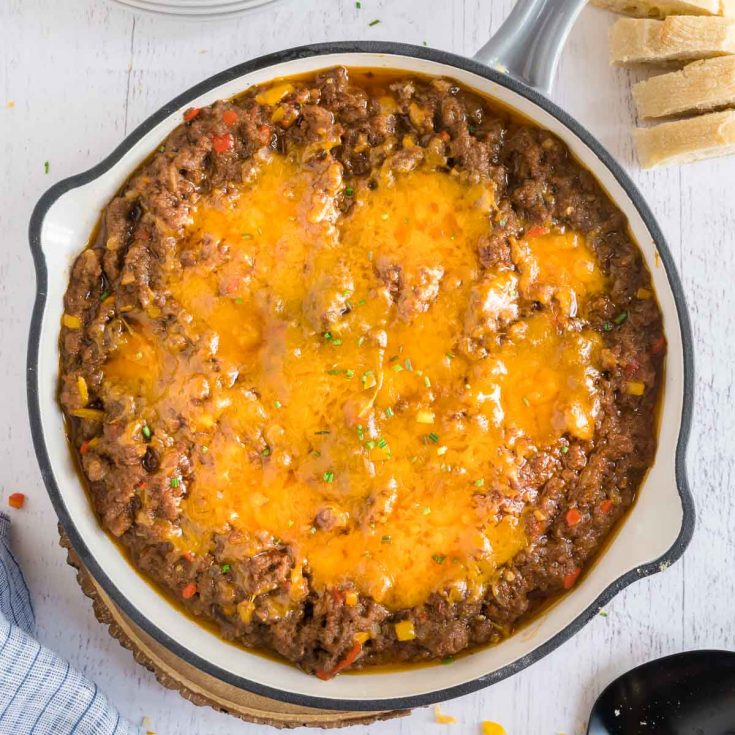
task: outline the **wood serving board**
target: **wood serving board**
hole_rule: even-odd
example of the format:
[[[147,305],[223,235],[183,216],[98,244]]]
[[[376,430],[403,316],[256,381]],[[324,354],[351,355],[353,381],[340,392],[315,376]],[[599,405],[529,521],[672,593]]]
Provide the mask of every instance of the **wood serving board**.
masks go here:
[[[100,623],[107,626],[110,635],[131,652],[135,660],[152,672],[162,686],[178,691],[181,696],[199,706],[208,706],[252,723],[265,724],[280,728],[311,727],[330,728],[369,723],[407,715],[409,710],[374,712],[356,712],[306,708],[266,698],[225,683],[184,661],[151,637],[122,613],[82,563],[61,526],[59,526],[60,545],[67,550],[67,563],[77,570],[77,580],[84,594],[91,599],[95,615]]]

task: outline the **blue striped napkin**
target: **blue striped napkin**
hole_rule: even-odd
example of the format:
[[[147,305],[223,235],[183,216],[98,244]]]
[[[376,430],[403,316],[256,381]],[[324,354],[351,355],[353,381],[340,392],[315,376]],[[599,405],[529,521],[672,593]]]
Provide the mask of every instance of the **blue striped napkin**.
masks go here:
[[[95,685],[75,670],[61,657],[38,643],[33,636],[35,621],[30,595],[19,565],[10,550],[9,537],[10,519],[0,512],[0,735],[140,735],[140,730],[124,720]]]

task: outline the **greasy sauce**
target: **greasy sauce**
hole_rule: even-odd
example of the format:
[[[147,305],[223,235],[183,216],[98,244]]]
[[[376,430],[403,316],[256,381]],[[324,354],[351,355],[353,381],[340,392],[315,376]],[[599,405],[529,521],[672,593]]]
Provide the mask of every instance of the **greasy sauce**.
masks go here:
[[[565,434],[589,440],[599,408],[595,387],[601,344],[596,332],[576,326],[588,296],[605,288],[605,280],[582,235],[570,231],[539,234],[515,243],[514,256],[521,274],[500,269],[483,274],[477,262],[476,243],[495,213],[492,188],[481,184],[467,185],[449,175],[421,170],[384,178],[377,190],[355,187],[353,209],[339,216],[328,198],[314,197],[312,174],[294,161],[275,155],[262,161],[255,176],[232,197],[200,201],[180,250],[226,249],[230,257],[214,270],[205,258],[170,281],[168,291],[189,313],[193,330],[210,334],[210,355],[190,357],[167,349],[141,321],[105,366],[105,379],[145,399],[161,415],[181,410],[181,394],[208,396],[206,401],[189,401],[184,419],[197,430],[198,444],[192,448],[192,480],[185,490],[181,528],[172,530],[170,540],[180,550],[206,554],[213,533],[239,529],[252,555],[281,541],[290,545],[298,557],[291,586],[294,602],[306,593],[305,569],[317,588],[349,585],[394,610],[420,605],[434,592],[450,589],[459,597],[482,598],[501,566],[526,546],[523,516],[501,513],[501,500],[516,496],[518,471],[526,456],[564,441]],[[482,364],[455,350],[456,339],[468,320],[468,303],[479,300],[497,317],[517,311],[519,298],[547,307],[515,323]],[[441,287],[429,310],[402,319],[375,272],[377,263],[399,262],[406,282],[419,281],[422,269],[442,268]],[[317,294],[339,288],[347,314],[325,329],[309,317]],[[333,523],[328,529],[315,521],[325,509]],[[219,362],[217,375],[211,373],[211,358]]]

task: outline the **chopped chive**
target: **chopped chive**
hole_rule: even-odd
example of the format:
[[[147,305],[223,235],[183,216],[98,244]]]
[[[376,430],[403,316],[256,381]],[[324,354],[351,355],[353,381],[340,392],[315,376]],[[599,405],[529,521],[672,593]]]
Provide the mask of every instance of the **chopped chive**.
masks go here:
[[[444,563],[446,559],[446,556],[441,554],[434,554],[433,553],[432,558],[435,563],[440,564],[440,565]]]
[[[390,535],[383,535],[381,539],[381,543],[384,544],[389,544],[393,541]]]
[[[353,196],[354,192],[354,189],[350,186],[349,186],[345,188],[345,195],[349,197]]]
[[[282,407],[282,403],[278,400],[274,400],[273,404],[276,409],[280,409]]]
[[[445,656],[445,657],[441,659],[441,663],[445,665],[449,665],[455,661],[454,657],[450,655],[451,656]]]
[[[366,442],[366,447],[370,450],[374,449],[376,445],[376,442],[372,440],[370,440]]]
[[[354,375],[354,370],[350,369],[346,369],[345,371],[345,375],[347,379],[352,379]]]
[[[268,446],[266,446],[262,451],[262,456],[266,457],[270,456],[271,452],[271,448]]]
[[[399,364],[396,364],[392,366],[393,371],[397,373],[402,371],[403,370],[403,366]]]
[[[386,417],[390,418],[390,417],[394,416],[394,412],[392,408],[390,407],[389,407],[385,409],[385,413]]]
[[[399,359],[399,357],[398,355],[394,355],[389,358],[389,362],[394,362]]]
[[[326,372],[330,375],[338,375],[342,373],[342,370],[338,369],[331,369]]]
[[[158,149],[160,153],[165,151],[165,145],[160,145]]]
[[[326,341],[331,341],[333,340],[333,336],[330,331],[326,331],[323,336]]]
[[[100,295],[100,301],[105,301],[109,296],[110,295],[108,291],[103,291]]]
[[[142,428],[142,433],[144,437],[146,440],[150,440],[151,436],[152,436],[152,432],[149,426],[145,424]]]
[[[170,479],[170,483],[169,483],[171,488],[178,488],[180,484],[180,481],[178,477],[173,477]]]
[[[427,436],[430,441],[434,443],[438,443],[439,439],[439,437],[436,433],[432,432],[430,432]]]
[[[44,164],[44,172],[45,174],[49,174],[50,169],[50,165],[49,161],[45,161]]]
[[[431,382],[428,376],[424,376],[424,383],[427,388],[431,388]]]
[[[608,613],[606,611],[602,610],[600,610],[598,614],[603,617],[606,618],[608,617]]]
[[[343,342],[342,340],[338,338],[334,338],[333,340],[332,338],[332,344],[335,346],[339,346],[343,344]]]
[[[331,431],[327,430],[321,430],[315,432],[315,435],[329,435]]]
[[[451,360],[455,358],[455,354],[451,351],[449,351],[446,353],[446,357],[450,360]]]
[[[357,434],[359,439],[363,441],[364,436],[364,432],[363,427],[362,425],[358,425],[356,428]]]
[[[235,299],[235,303],[238,305],[242,305],[244,302],[243,298],[239,297]]]
[[[620,325],[624,323],[628,318],[628,313],[627,311],[623,311],[615,317],[613,321],[616,325]]]
[[[361,298],[358,302],[359,307],[360,306],[364,306],[366,304],[366,300],[365,298]]]
[[[406,358],[404,362],[404,367],[405,365],[406,370],[411,371],[413,370],[412,360],[411,362],[410,358]]]
[[[484,479],[482,478],[478,478],[480,479],[475,480],[474,485],[477,487],[482,487],[484,484]]]
[[[373,259],[373,251],[369,251],[367,255],[369,261],[372,261]]]
[[[569,451],[569,447],[567,446],[563,446],[560,451],[561,451],[562,454],[567,454]]]
[[[369,26],[372,27],[380,23],[381,22],[379,19],[375,19],[369,23]]]
[[[422,514],[424,515],[428,515],[431,513],[431,509],[429,506],[425,506],[422,510]]]
[[[226,573],[230,572],[231,568],[231,565],[229,564],[223,564],[221,568],[222,573]]]
[[[387,445],[387,441],[383,438],[382,437],[378,440],[377,445],[380,448],[385,448]]]
[[[241,236],[242,238],[246,240],[250,240],[253,239],[253,235],[250,233],[243,233]]]
[[[603,329],[605,332],[609,332],[613,329],[613,325],[611,322],[607,321],[603,323]]]
[[[321,456],[321,452],[318,450],[312,450],[311,453],[315,458],[319,458]]]
[[[334,478],[334,472],[332,471],[328,471],[324,473],[323,477],[324,481],[328,483],[332,483]]]
[[[362,5],[360,1],[361,0],[356,0],[355,6],[357,9],[361,9]]]

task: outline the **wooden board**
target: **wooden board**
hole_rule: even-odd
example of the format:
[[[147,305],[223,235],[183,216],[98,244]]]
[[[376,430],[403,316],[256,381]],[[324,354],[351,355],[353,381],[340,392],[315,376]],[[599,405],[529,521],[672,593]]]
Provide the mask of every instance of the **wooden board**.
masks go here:
[[[407,715],[410,710],[401,710],[382,712],[357,712],[304,708],[263,697],[225,683],[187,663],[160,644],[123,614],[82,563],[60,525],[60,545],[67,550],[67,563],[77,570],[77,580],[84,594],[92,600],[95,615],[100,623],[107,626],[110,635],[131,652],[137,662],[151,671],[162,686],[179,692],[182,697],[199,706],[207,706],[250,722],[269,725],[280,728],[311,727],[330,728],[369,723]]]

